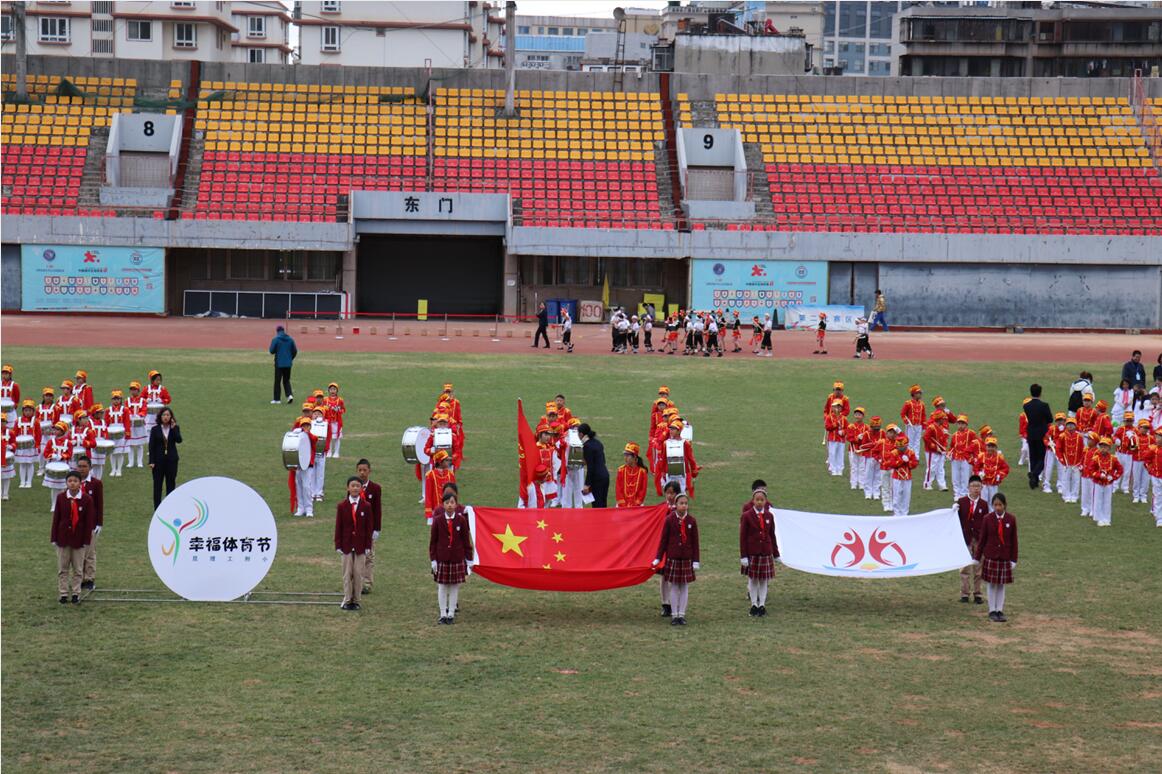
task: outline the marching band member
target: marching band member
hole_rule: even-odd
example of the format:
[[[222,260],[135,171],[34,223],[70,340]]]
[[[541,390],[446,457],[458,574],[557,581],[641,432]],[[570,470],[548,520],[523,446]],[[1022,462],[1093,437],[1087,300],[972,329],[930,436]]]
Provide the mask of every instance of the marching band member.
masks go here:
[[[1156,428],[1154,432],[1154,442],[1145,457],[1144,464],[1144,470],[1150,477],[1152,493],[1152,498],[1151,512],[1157,527],[1162,527],[1162,428]]]
[[[841,413],[842,407],[842,401],[832,401],[830,413],[826,415],[824,424],[826,433],[828,455],[827,462],[830,475],[835,476],[842,476],[844,468],[844,450],[847,428],[847,418]]]
[[[51,434],[51,430],[43,427],[45,423],[53,425],[60,420],[60,407],[56,402],[53,387],[44,387],[42,393],[42,401],[37,407],[36,413],[37,423],[41,428],[40,439],[37,446],[37,475],[43,475],[44,458],[40,453],[44,443]]]
[[[148,385],[145,390],[145,397],[148,402],[159,402],[165,405],[170,405],[171,401],[171,396],[167,389],[163,384],[163,378],[161,373],[155,369],[148,372]]]
[[[452,383],[445,383],[442,388],[441,399],[450,404],[449,417],[451,424],[456,425],[463,425],[461,402],[455,397],[454,386]]]
[[[647,437],[648,441],[647,450],[647,458],[650,462],[652,466],[655,463],[653,439],[659,424],[662,420],[662,413],[670,403],[668,397],[659,394],[651,408],[651,412]]]
[[[135,380],[129,383],[130,396],[126,401],[130,425],[130,435],[127,443],[128,457],[126,468],[134,467],[143,468],[145,447],[148,443],[149,433],[145,425],[133,425],[133,417],[144,418],[148,424],[147,400],[141,393],[141,383]]]
[[[668,460],[665,453],[665,444],[662,445],[662,453],[659,466],[655,471],[655,476],[659,493],[666,483],[672,480],[678,482],[683,492],[692,496],[694,492],[694,482],[699,473],[700,469],[695,459],[690,441],[682,439],[683,449],[683,459],[684,475],[671,475],[668,471]],[[668,426],[668,440],[673,441],[681,440],[681,432],[684,426],[683,422],[675,418]]]
[[[733,316],[730,322],[730,326],[733,346],[732,352],[737,353],[742,351],[741,340],[741,321],[738,309],[732,311]]]
[[[466,511],[458,502],[458,495],[452,490],[443,495],[442,504],[434,513],[430,532],[429,553],[433,578],[437,585],[440,616],[437,624],[454,625],[460,587],[471,573],[468,562],[474,559],[474,547]]]
[[[2,413],[0,417],[0,499],[9,500],[9,490],[11,481],[15,476],[14,460],[15,456],[15,445],[9,427],[8,413]]]
[[[998,450],[998,438],[989,435],[985,440],[986,450],[979,454],[974,465],[974,473],[980,477],[982,484],[982,496],[989,501],[1010,471],[1009,466],[1003,455]]]
[[[33,400],[24,400],[20,406],[20,414],[15,425],[12,429],[13,441],[18,437],[28,436],[33,439],[32,448],[16,449],[14,457],[19,479],[18,488],[31,488],[34,474],[39,456],[39,451],[42,447],[42,434],[39,422],[36,415],[37,407]]]
[[[72,604],[78,604],[82,580],[85,551],[91,540],[95,525],[95,516],[92,501],[84,492],[81,486],[81,478],[76,471],[70,470],[66,478],[66,489],[55,495],[52,508],[53,518],[49,539],[58,553],[58,581],[59,603],[64,604],[70,601],[69,592]]]
[[[912,480],[912,472],[918,465],[918,455],[907,446],[908,441],[906,436],[900,435],[896,440],[896,448],[891,459],[892,463],[892,493],[893,515],[898,516],[908,516],[910,507]]]
[[[1084,439],[1078,431],[1076,419],[1072,416],[1065,419],[1065,432],[1055,439],[1056,447],[1056,455],[1060,469],[1057,483],[1065,503],[1077,503],[1080,495],[1080,474],[1084,456]]]
[[[356,463],[356,475],[361,485],[360,497],[371,506],[373,518],[372,545],[366,556],[365,570],[363,578],[362,594],[371,594],[373,583],[374,557],[374,544],[378,541],[382,527],[382,489],[380,485],[370,480],[371,463],[364,457]]]
[[[967,487],[968,493],[957,500],[955,506],[957,510],[966,546],[969,550],[971,556],[975,556],[979,538],[980,527],[989,511],[988,500],[981,497],[982,485],[981,478],[973,473],[969,479]],[[970,582],[974,604],[981,604],[981,571],[979,563],[975,562],[960,569],[960,603],[969,602]]]
[[[1117,457],[1123,471],[1123,473],[1118,483],[1121,493],[1129,494],[1132,474],[1133,458],[1134,452],[1137,448],[1138,436],[1134,424],[1132,411],[1124,411],[1122,417],[1122,421],[1114,432],[1112,437],[1115,445]]]
[[[872,416],[869,423],[869,428],[864,437],[864,441],[859,453],[861,458],[860,463],[863,468],[862,478],[865,500],[880,500],[879,463],[877,454],[883,434],[881,427],[882,419],[878,416]]]
[[[83,370],[78,370],[75,375],[75,381],[73,393],[79,403],[79,407],[87,411],[90,409],[94,401],[94,396],[92,387],[87,381],[87,372]]]
[[[536,498],[539,507],[559,507],[554,471],[557,454],[557,448],[551,437],[553,433],[550,426],[543,418],[536,430],[537,447],[539,454],[539,467],[543,466],[546,472],[543,477],[538,475],[536,485],[537,489]]]
[[[314,502],[313,493],[314,473],[312,469],[314,465],[315,457],[312,452],[307,469],[302,469],[296,466],[293,471],[293,475],[288,478],[288,484],[292,487],[291,498],[294,507],[293,516],[314,518],[313,512]],[[291,432],[300,435],[310,435],[310,428],[311,422],[309,418],[300,416],[294,420]]]
[[[65,422],[60,421],[53,425],[52,436],[45,441],[42,456],[46,462],[62,462],[66,463],[70,461],[72,449],[69,441],[68,434],[71,428]],[[57,496],[61,489],[50,485],[50,509],[55,506]]]
[[[849,472],[849,483],[852,490],[863,488],[863,472],[864,468],[861,450],[865,444],[868,428],[864,423],[865,408],[856,406],[853,413],[853,420],[845,429],[845,436],[848,452]]]
[[[844,392],[845,386],[842,381],[834,381],[832,391],[826,396],[822,413],[825,419],[832,411],[832,406],[835,401],[839,401],[841,405],[840,413],[845,417],[849,416],[850,412],[850,401],[848,397]]]
[[[123,468],[128,454],[127,443],[130,436],[130,413],[123,400],[123,394],[121,390],[113,390],[110,397],[111,405],[106,411],[107,428],[116,425],[124,427],[124,434],[116,442],[113,452],[109,457],[108,462],[110,468],[109,477],[121,477]]]
[[[1094,482],[1090,475],[1090,466],[1092,459],[1097,454],[1100,436],[1094,431],[1090,430],[1083,434],[1086,446],[1083,456],[1081,470],[1081,483],[1080,487],[1081,495],[1081,515],[1092,517],[1093,513],[1092,509]]]
[[[0,398],[6,398],[12,401],[13,408],[9,413],[9,422],[14,426],[17,420],[17,407],[21,406],[20,389],[19,384],[13,381],[13,377],[14,371],[12,365],[5,364],[0,367]]]
[[[620,508],[641,506],[644,501],[648,486],[649,478],[648,471],[640,455],[640,448],[638,444],[629,441],[624,448],[624,464],[619,467],[616,478],[615,494],[616,506]]]
[[[1109,404],[1103,400],[1098,400],[1094,406],[1097,412],[1092,429],[1102,437],[1112,436],[1114,430],[1111,416],[1108,413]]]
[[[1137,422],[1137,449],[1133,458],[1133,468],[1131,484],[1134,503],[1146,503],[1148,488],[1150,484],[1149,477],[1146,472],[1145,465],[1152,448],[1152,433],[1149,419],[1142,419]]]
[[[1015,517],[1007,511],[1007,499],[1003,493],[998,492],[991,498],[992,510],[982,521],[974,558],[981,563],[981,573],[986,585],[986,594],[990,608],[989,619],[995,622],[1008,621],[1004,614],[1005,586],[1013,582],[1013,574],[1018,558],[1018,537]]]
[[[456,480],[455,471],[451,469],[451,457],[447,452],[441,449],[431,456],[433,467],[426,475],[425,482],[424,514],[428,525],[432,525],[432,516],[435,509],[439,507],[442,500],[441,493],[445,484]]]
[[[60,416],[65,416],[72,417],[75,411],[80,408],[80,404],[73,392],[74,382],[66,379],[61,382],[61,394],[57,400],[57,404]]]
[[[922,441],[926,456],[926,469],[923,490],[932,490],[934,486],[939,486],[940,491],[948,491],[944,461],[949,442],[948,426],[945,412],[937,407],[922,434]],[[937,397],[933,404],[939,406],[943,405],[943,399]]]
[[[346,483],[346,496],[336,506],[334,545],[336,550],[342,557],[343,599],[339,608],[346,611],[357,611],[361,609],[360,605],[367,555],[371,552],[373,541],[373,515],[371,506],[362,496],[362,483],[357,476],[350,476]]]
[[[1077,426],[1078,432],[1084,435],[1091,430],[1096,419],[1097,410],[1094,407],[1094,394],[1086,391],[1083,395],[1083,405],[1077,409],[1075,417],[1077,421]]]
[[[89,419],[94,435],[95,442],[100,441],[107,438],[108,423],[105,417],[105,409],[101,403],[92,403],[89,410]],[[100,446],[95,444],[89,455],[91,463],[93,477],[99,480],[103,477],[103,471],[108,456]]]
[[[565,395],[558,393],[554,399],[560,423],[562,427],[567,428],[572,426],[571,421],[574,418],[572,412],[567,408]]]
[[[92,536],[84,554],[81,586],[81,590],[91,590],[95,588],[95,578],[96,556],[95,546],[97,539],[103,528],[103,517],[104,495],[103,484],[88,456],[82,455],[74,460],[75,467],[81,478],[81,487],[85,494],[89,496],[93,504],[94,524]]]
[[[71,446],[74,453],[79,449],[83,449],[84,454],[91,455],[96,443],[96,435],[90,423],[88,413],[83,409],[78,409],[73,413],[74,421],[70,430],[69,437]]]
[[[332,381],[328,386],[328,394],[324,400],[324,404],[327,410],[331,433],[332,445],[328,455],[333,458],[340,458],[340,447],[343,434],[344,418],[346,407],[344,399],[339,396],[339,384]]]
[[[321,405],[315,404],[311,410],[311,433],[314,438],[314,455],[315,459],[313,485],[313,498],[320,501],[324,500],[325,474],[326,460],[332,439],[329,424],[326,420],[326,409]]]
[[[1091,513],[1098,526],[1110,526],[1112,519],[1112,493],[1123,472],[1120,462],[1110,452],[1114,441],[1107,436],[1099,439],[1097,453],[1090,459],[1087,470],[1088,476],[1093,482]]]
[[[1021,443],[1018,464],[1018,466],[1028,466],[1030,462],[1030,455],[1027,434],[1028,422],[1028,418],[1023,409],[1018,415],[1018,433]],[[1030,395],[1022,400],[1023,407],[1033,399]]]
[[[775,560],[779,555],[773,512],[768,501],[767,488],[763,486],[752,491],[752,500],[744,508],[740,518],[740,561],[742,574],[747,576],[747,587],[751,605],[749,613],[750,617],[762,617],[766,615],[765,604],[769,583],[775,576]]]
[[[1062,487],[1062,471],[1056,453],[1058,439],[1064,435],[1065,431],[1066,414],[1062,412],[1057,412],[1054,417],[1054,424],[1050,426],[1044,439],[1044,443],[1046,447],[1045,466],[1042,478],[1042,492],[1047,493],[1053,492],[1052,475],[1055,469],[1057,474],[1056,491],[1061,494]]]
[[[898,426],[893,423],[888,425],[875,451],[876,458],[878,463],[878,474],[877,478],[880,489],[880,497],[883,510],[890,513],[894,510],[893,501],[893,479],[892,474],[894,470],[896,445],[899,438],[904,438],[899,432]]]
[[[566,466],[561,498],[563,508],[582,508],[584,505],[582,491],[584,487],[585,469],[583,463],[574,467],[569,467],[568,462],[569,441],[567,432],[564,444]],[[576,417],[570,417],[568,422],[569,430],[576,432],[582,421]]]
[[[910,397],[903,405],[900,412],[905,434],[907,436],[909,449],[917,450],[921,448],[921,437],[926,418],[926,408],[922,398],[922,390],[919,384],[915,384],[910,387]]]
[[[673,616],[670,625],[681,626],[687,625],[685,617],[688,599],[689,584],[696,580],[695,572],[700,569],[700,557],[699,534],[696,520],[689,512],[689,495],[683,493],[676,495],[674,508],[665,518],[656,558],[652,562],[652,567],[659,567],[664,557],[663,578],[670,583],[670,597]]]

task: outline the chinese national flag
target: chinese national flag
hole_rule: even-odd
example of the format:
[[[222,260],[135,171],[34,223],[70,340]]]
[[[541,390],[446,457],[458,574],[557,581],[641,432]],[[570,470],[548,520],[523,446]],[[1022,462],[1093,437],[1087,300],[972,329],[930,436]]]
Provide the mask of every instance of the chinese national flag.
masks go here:
[[[521,500],[525,499],[528,489],[528,485],[534,480],[535,470],[540,458],[536,440],[524,414],[522,401],[518,398],[517,413],[518,458],[520,488],[518,494]]]
[[[521,588],[552,591],[596,591],[635,585],[647,581],[654,573],[651,563],[656,555],[667,506],[663,503],[654,506],[631,508],[579,509],[506,509],[475,507],[469,510],[476,552],[474,572],[498,584]]]

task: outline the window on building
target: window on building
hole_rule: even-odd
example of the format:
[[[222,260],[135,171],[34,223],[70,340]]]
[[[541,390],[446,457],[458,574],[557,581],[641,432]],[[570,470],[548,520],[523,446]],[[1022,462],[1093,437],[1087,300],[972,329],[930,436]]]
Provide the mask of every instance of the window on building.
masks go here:
[[[583,285],[589,283],[589,259],[582,257],[562,257],[558,259],[558,284],[567,285]]]
[[[174,48],[197,48],[197,32],[196,25],[191,23],[174,23]]]
[[[837,35],[836,26],[837,21],[836,4],[835,0],[828,0],[824,5],[824,21],[823,34],[824,38],[833,37]]]
[[[890,76],[891,66],[890,61],[886,61],[868,60],[867,69],[867,74],[871,76]]]
[[[543,256],[539,258],[540,270],[539,284],[544,285],[552,285],[556,283],[556,278],[555,267],[556,259],[551,256]]]
[[[873,43],[868,45],[868,57],[886,57],[890,56],[890,45],[879,43]]]
[[[338,0],[323,0],[320,4],[320,11],[323,13],[341,13],[341,2]]]
[[[130,20],[127,25],[127,36],[129,41],[148,42],[152,40],[152,23],[149,21],[134,21]]]
[[[14,39],[14,30],[12,17],[4,14],[0,19],[0,39],[7,41]]]
[[[562,28],[561,34],[567,36],[574,36],[574,28]]]
[[[260,48],[250,48],[248,51],[248,63],[266,63],[266,49]]]
[[[46,43],[66,43],[70,42],[70,19],[67,17],[40,17],[39,42]]]
[[[538,33],[536,34],[543,35],[545,34],[545,29],[543,26],[539,27],[538,28]]]
[[[262,251],[238,251],[230,254],[228,273],[230,279],[240,279],[261,280],[266,279],[266,253]]]
[[[339,273],[339,253],[311,253],[307,263],[308,269],[307,279],[317,281],[333,281]]]
[[[108,33],[113,33],[113,20],[110,18],[106,19],[98,18],[93,18],[91,21],[91,29],[93,32]]]
[[[867,33],[867,4],[863,2],[842,2],[839,9],[839,29],[838,38],[848,37],[865,38]]]
[[[266,18],[261,16],[249,16],[247,26],[247,36],[250,38],[265,38],[267,33],[266,30]]]
[[[306,253],[302,251],[277,251],[275,263],[277,278],[285,280],[304,280],[306,275]]]
[[[112,15],[112,0],[96,0],[90,4],[92,14],[97,15]]]
[[[322,51],[327,52],[340,52],[340,28],[337,26],[326,26],[322,28]]]
[[[844,68],[845,73],[856,74],[863,74],[865,71],[865,45],[861,43],[840,42],[838,49],[838,64]]]
[[[897,2],[870,2],[869,37],[875,39],[891,39],[893,16],[896,12]]]
[[[518,34],[526,35],[530,34],[530,26],[518,26]]]
[[[104,39],[96,38],[91,40],[91,51],[95,54],[112,54],[114,50],[112,39]]]
[[[548,30],[548,34],[551,35],[559,35],[559,28],[555,27],[549,27]]]

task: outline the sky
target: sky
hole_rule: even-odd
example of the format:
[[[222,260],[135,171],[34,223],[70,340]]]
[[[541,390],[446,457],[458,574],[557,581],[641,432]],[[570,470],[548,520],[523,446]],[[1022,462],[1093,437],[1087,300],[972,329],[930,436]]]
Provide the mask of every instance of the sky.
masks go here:
[[[607,2],[603,0],[517,0],[517,15],[546,15],[612,18],[613,9],[617,7],[661,9],[668,4],[663,0],[624,0],[620,2]]]

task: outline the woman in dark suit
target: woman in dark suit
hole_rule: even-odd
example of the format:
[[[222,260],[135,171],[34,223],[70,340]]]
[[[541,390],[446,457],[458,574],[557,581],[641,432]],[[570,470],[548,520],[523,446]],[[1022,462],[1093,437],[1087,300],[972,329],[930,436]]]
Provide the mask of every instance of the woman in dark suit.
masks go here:
[[[606,508],[610,481],[609,471],[606,467],[603,444],[597,439],[596,434],[586,422],[577,427],[583,442],[583,456],[586,468],[584,486],[582,490],[582,494],[592,494],[594,498],[593,508]]]
[[[153,493],[155,510],[162,500],[162,483],[164,477],[166,495],[172,492],[175,487],[179,457],[177,445],[182,442],[181,432],[171,409],[168,406],[162,409],[151,432],[149,442],[149,465],[153,474]]]

